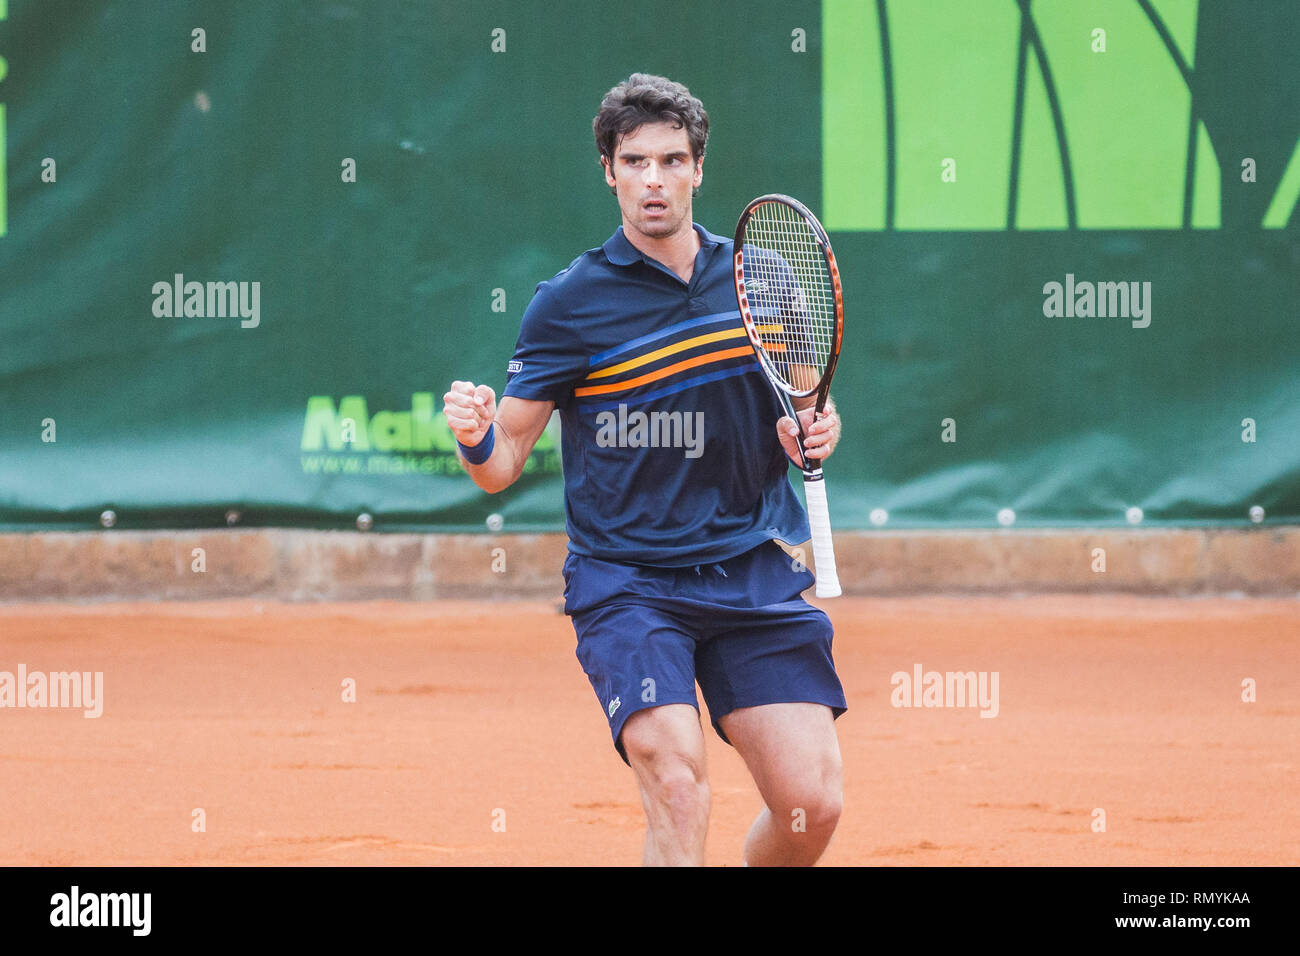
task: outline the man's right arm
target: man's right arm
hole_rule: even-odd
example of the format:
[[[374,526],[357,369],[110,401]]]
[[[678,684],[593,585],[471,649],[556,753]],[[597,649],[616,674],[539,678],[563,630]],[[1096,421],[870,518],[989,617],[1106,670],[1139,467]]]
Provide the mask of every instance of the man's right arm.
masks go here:
[[[480,464],[471,463],[462,448],[458,448],[458,456],[473,481],[487,493],[496,493],[512,485],[523,472],[524,464],[547,424],[554,408],[554,402],[504,396],[498,409],[493,390],[488,386],[456,381],[444,396],[444,414],[459,445],[470,449],[471,457],[480,457],[486,453],[482,443],[491,440],[491,450]]]

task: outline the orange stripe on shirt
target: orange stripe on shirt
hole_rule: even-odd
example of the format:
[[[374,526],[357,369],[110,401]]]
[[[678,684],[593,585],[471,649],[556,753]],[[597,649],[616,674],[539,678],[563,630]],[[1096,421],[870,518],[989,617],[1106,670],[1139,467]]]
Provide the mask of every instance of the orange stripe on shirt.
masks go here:
[[[604,394],[634,388],[696,367],[746,355],[753,355],[752,347],[748,344],[739,347],[717,351],[694,357],[632,379],[600,385],[577,388],[573,393],[577,397]]]
[[[587,381],[607,377],[645,365],[664,357],[702,345],[733,338],[743,338],[746,334],[744,328],[734,328],[700,335],[656,350],[638,357],[587,375]]]

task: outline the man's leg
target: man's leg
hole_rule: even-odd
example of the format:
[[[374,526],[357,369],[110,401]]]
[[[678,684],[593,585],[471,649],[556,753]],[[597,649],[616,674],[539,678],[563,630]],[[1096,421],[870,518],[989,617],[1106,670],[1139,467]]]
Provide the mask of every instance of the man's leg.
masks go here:
[[[830,840],[840,816],[842,804],[842,764],[831,707],[812,703],[776,703],[733,710],[718,720],[728,738],[745,761],[766,804],[750,830],[743,852],[746,865],[812,865],[819,859]]]
[[[647,819],[647,830],[644,857],[645,865],[703,865],[710,806],[710,794],[706,776],[704,741],[698,711],[690,705],[678,703],[655,707],[634,713],[623,726],[621,740],[638,782]]]

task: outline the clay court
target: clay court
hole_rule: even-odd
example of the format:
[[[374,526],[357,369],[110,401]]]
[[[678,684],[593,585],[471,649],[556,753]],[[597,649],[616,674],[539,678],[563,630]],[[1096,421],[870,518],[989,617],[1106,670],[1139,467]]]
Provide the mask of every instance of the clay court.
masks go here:
[[[0,863],[72,865],[632,865],[640,862],[643,819],[633,777],[611,748],[598,704],[575,658],[572,626],[552,602],[462,602],[301,604],[237,601],[165,604],[15,605],[0,608],[6,668],[24,662],[29,671],[103,671],[103,715],[89,720],[78,710],[10,710],[0,740]],[[835,653],[851,709],[837,724],[846,768],[844,815],[824,865],[1294,865],[1300,862],[1300,679],[1294,666],[1300,607],[1294,600],[1099,596],[846,599],[825,603],[837,627]],[[707,858],[714,865],[738,865],[743,837],[761,802],[740,758],[707,730],[713,803]],[[997,717],[981,718],[977,708],[891,707],[891,674],[924,670],[999,672]],[[1242,702],[1243,679],[1257,681],[1257,702]],[[343,681],[356,681],[356,703],[343,702]],[[204,810],[206,832],[191,831],[194,809]],[[1093,832],[1095,808],[1105,810],[1105,832]]]

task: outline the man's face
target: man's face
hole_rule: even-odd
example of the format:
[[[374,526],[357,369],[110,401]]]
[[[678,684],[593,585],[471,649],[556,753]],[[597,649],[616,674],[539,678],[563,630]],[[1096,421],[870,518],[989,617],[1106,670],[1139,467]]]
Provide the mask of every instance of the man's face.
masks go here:
[[[650,239],[667,238],[692,227],[692,189],[701,184],[703,157],[693,163],[687,131],[666,122],[643,124],[616,143],[612,170],[608,159],[602,157],[607,183],[615,189],[622,214],[625,231],[633,230]]]

